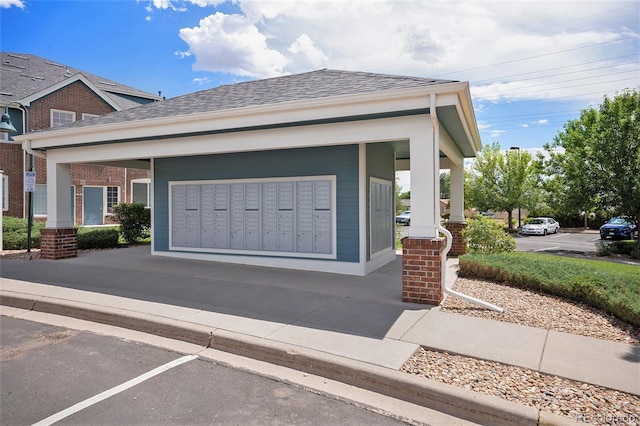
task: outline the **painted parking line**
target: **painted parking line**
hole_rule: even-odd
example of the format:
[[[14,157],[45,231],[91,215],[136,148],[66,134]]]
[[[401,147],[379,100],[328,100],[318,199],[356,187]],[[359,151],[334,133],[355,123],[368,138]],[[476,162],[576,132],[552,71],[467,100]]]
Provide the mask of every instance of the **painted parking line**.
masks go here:
[[[43,420],[34,424],[34,426],[46,426],[51,425],[71,415],[95,404],[119,393],[173,368],[197,358],[197,355],[188,355],[165,364],[124,383],[85,400],[74,405]]]
[[[567,235],[569,234],[565,233],[556,233],[556,234],[550,237],[549,238],[549,239],[553,239],[566,236]]]
[[[550,250],[556,250],[562,248],[559,246],[553,246],[555,247],[551,247],[539,249],[534,250],[534,252],[538,252]]]

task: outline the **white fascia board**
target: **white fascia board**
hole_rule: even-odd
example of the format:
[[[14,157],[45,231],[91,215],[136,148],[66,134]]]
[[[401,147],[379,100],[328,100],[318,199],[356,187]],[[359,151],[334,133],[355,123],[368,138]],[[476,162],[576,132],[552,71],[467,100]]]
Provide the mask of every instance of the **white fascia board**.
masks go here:
[[[85,77],[79,73],[65,80],[59,82],[25,98],[21,102],[23,105],[28,106],[33,102],[47,95],[78,81],[82,82],[94,92],[103,100],[117,111],[123,110],[122,108],[111,99],[100,89],[92,83]]]
[[[164,99],[160,96],[148,93],[140,92],[136,92],[132,90],[121,89],[117,87],[101,88],[102,91],[116,95],[120,95],[131,96],[156,101],[160,101]]]
[[[56,162],[84,162],[117,161],[129,159],[173,157],[284,149],[377,142],[396,140],[409,140],[412,134],[420,132],[425,118],[420,116],[406,116],[371,120],[364,126],[357,122],[340,122],[309,126],[289,127],[178,138],[152,139],[141,141],[64,148],[47,151],[47,159]]]
[[[458,83],[437,85],[420,88],[393,90],[365,94],[337,96],[326,98],[286,102],[275,104],[245,107],[228,110],[200,113],[100,125],[53,130],[18,136],[16,140],[30,139],[34,149],[44,149],[77,144],[124,140],[134,138],[152,138],[161,136],[174,135],[256,126],[265,126],[297,121],[329,119],[349,116],[428,108],[429,104],[429,94],[433,92],[446,93],[457,89]]]
[[[469,87],[469,85],[466,81],[464,87],[458,94],[460,100],[456,106],[468,132],[474,144],[474,148],[475,152],[481,151],[482,146],[481,139],[478,127]]]
[[[462,165],[464,160],[464,156],[456,145],[451,137],[443,126],[440,126],[439,132],[440,138],[439,144],[439,148],[454,164],[458,165]]]

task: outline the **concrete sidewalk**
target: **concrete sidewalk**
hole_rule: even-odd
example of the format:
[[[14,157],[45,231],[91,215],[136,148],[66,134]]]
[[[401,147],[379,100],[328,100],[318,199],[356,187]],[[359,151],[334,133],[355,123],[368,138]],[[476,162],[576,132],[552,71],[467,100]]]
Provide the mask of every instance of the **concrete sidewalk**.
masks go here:
[[[63,315],[137,330],[198,344],[295,368],[422,405],[465,419],[485,424],[536,424],[542,417],[552,424],[570,423],[571,419],[559,417],[527,407],[402,373],[397,371],[420,346],[514,365],[640,395],[640,347],[529,327],[441,312],[438,308],[401,303],[401,276],[399,260],[366,277],[359,277],[233,265],[150,256],[148,246],[83,254],[77,258],[58,261],[1,261],[0,303],[5,306]],[[448,263],[448,279],[455,280],[455,261]]]

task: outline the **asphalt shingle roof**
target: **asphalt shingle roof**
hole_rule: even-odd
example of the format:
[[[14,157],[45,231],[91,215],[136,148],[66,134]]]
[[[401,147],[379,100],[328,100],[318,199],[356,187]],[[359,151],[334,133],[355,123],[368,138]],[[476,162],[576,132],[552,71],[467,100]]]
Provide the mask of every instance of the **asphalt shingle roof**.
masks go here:
[[[310,72],[267,79],[244,82],[221,86],[133,108],[83,120],[62,127],[82,127],[92,125],[117,123],[206,112],[220,111],[243,107],[275,104],[290,101],[297,101],[344,95],[353,95],[397,89],[417,88],[455,82],[451,80],[401,76],[362,72],[323,69]]]
[[[18,101],[48,88],[80,73],[123,109],[131,108],[141,105],[124,95],[139,97],[156,100],[158,96],[84,71],[37,56],[29,54],[0,52],[0,104],[4,105],[12,101]]]

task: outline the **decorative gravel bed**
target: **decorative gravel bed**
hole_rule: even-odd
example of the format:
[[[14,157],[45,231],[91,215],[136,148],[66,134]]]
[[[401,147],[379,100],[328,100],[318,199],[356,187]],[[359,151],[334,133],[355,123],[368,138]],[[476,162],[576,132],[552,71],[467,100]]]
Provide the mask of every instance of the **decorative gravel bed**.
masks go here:
[[[633,395],[513,366],[440,352],[421,349],[403,366],[402,371],[511,401],[569,417],[578,422],[598,424],[640,425],[640,397]],[[500,306],[504,309],[503,313],[492,312],[450,296],[443,304],[442,311],[526,325],[636,345],[640,345],[640,330],[588,306],[555,297],[488,282],[458,278],[454,286],[455,290]]]

